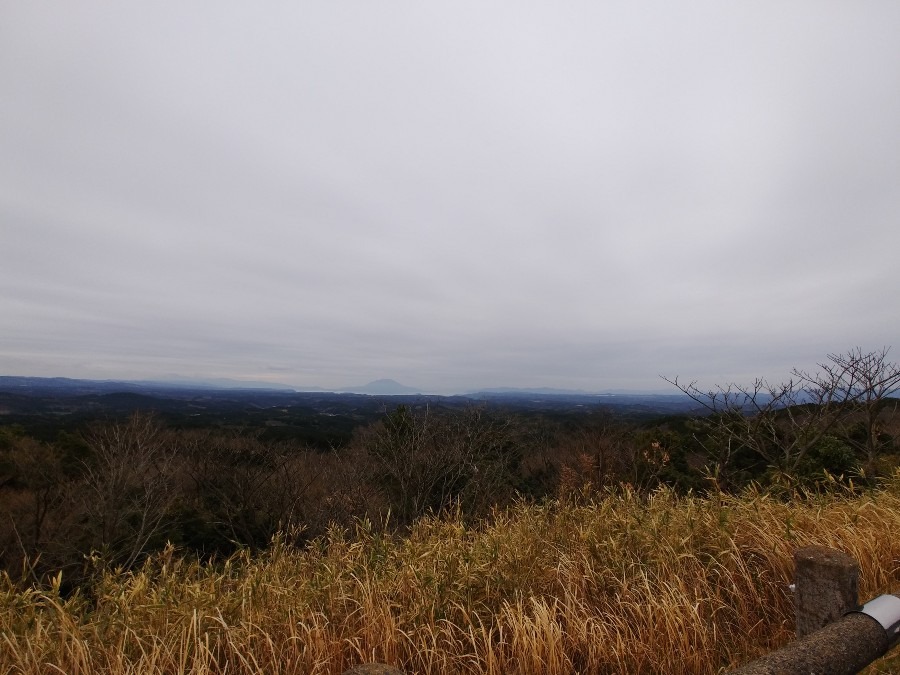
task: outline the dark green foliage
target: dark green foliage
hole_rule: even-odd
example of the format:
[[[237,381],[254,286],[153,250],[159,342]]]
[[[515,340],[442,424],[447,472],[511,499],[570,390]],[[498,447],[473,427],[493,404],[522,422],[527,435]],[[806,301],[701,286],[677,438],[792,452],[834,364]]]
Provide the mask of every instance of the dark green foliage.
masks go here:
[[[824,483],[836,478],[858,476],[860,469],[860,461],[853,449],[845,440],[834,436],[826,436],[807,454],[797,471],[797,478],[801,483],[810,484]]]

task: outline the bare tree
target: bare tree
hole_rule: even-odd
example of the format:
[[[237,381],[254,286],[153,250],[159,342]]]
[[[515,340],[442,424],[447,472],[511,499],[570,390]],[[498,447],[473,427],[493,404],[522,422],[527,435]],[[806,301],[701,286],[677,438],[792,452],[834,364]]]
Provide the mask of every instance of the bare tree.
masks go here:
[[[708,390],[698,388],[695,381],[685,384],[677,379],[664,378],[703,407],[709,413],[703,423],[707,441],[713,441],[717,470],[725,472],[736,450],[749,449],[773,466],[789,474],[794,474],[813,448],[817,447],[826,437],[840,431],[851,416],[863,412],[866,426],[865,448],[871,460],[878,451],[878,416],[883,400],[900,387],[900,367],[887,361],[888,349],[866,353],[857,348],[842,354],[830,354],[815,373],[794,369],[788,382],[774,385],[763,379],[756,379],[751,386],[733,384]]]
[[[185,471],[193,488],[193,498],[219,539],[246,546],[264,546],[279,529],[295,529],[305,525],[307,497],[320,472],[317,462],[306,449],[284,444],[263,443],[258,437],[234,434],[198,435],[194,434],[184,455]]]
[[[872,469],[878,456],[888,443],[881,438],[881,432],[884,426],[885,418],[896,413],[897,405],[886,406],[887,399],[900,390],[900,364],[888,360],[890,348],[886,347],[876,351],[865,352],[858,347],[841,354],[828,354],[828,362],[818,364],[822,374],[816,378],[802,374],[809,379],[818,379],[837,383],[838,397],[847,403],[846,415],[842,417],[843,429],[842,437],[863,457],[867,469]],[[849,426],[861,421],[862,431],[861,438]]]
[[[504,500],[511,488],[511,476],[519,459],[520,445],[517,430],[511,418],[488,414],[483,407],[471,406],[464,410],[443,417],[437,426],[435,451],[448,458],[444,473],[435,483],[442,508],[454,499],[465,513],[472,515],[484,513],[494,504]]]
[[[751,450],[770,464],[788,473],[794,473],[807,454],[829,431],[837,421],[838,402],[834,390],[811,385],[807,382],[792,379],[785,383],[773,385],[763,379],[756,379],[751,386],[733,384],[706,391],[699,389],[694,382],[683,384],[677,379],[664,378],[707,410],[709,415],[701,422],[707,437],[697,439],[714,459],[714,471],[717,476],[724,476],[737,452],[743,449]]]
[[[426,408],[416,413],[405,406],[399,406],[361,438],[390,496],[399,522],[407,523],[428,512],[437,512],[457,503],[466,513],[473,514],[484,510],[498,498],[501,490],[510,489],[510,476],[516,459],[513,426],[510,421],[491,416],[476,406],[463,411],[438,415]]]
[[[403,522],[408,522],[425,511],[427,497],[431,490],[431,483],[442,470],[443,458],[433,456],[428,451],[430,426],[430,413],[428,409],[416,415],[407,407],[401,405],[377,424],[371,434],[363,440],[380,476],[391,494],[396,516]]]
[[[88,544],[106,554],[110,560],[129,567],[145,554],[152,539],[159,534],[163,521],[176,496],[171,484],[176,449],[173,441],[151,415],[135,414],[126,421],[110,423],[93,429],[86,437],[92,456],[85,464],[85,471],[80,483],[82,522],[81,527]]]
[[[16,440],[8,454],[8,460],[11,466],[15,482],[21,486],[27,498],[28,507],[25,513],[15,514],[19,516],[16,527],[25,539],[22,543],[25,550],[32,554],[40,551],[44,540],[44,529],[49,515],[63,500],[63,478],[59,454],[48,444],[25,437]]]

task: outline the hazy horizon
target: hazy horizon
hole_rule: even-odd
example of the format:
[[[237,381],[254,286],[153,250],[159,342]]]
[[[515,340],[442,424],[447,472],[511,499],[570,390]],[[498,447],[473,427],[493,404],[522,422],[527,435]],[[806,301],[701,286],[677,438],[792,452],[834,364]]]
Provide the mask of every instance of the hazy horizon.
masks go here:
[[[896,254],[900,247],[900,4],[874,0],[675,4],[656,0],[634,3],[333,3],[257,7],[241,3],[104,3],[88,0],[69,6],[10,1],[0,3],[0,374],[100,379],[229,378],[335,389],[386,378],[439,393],[495,387],[666,390],[660,374],[712,384],[788,377],[791,367],[812,368],[830,352],[900,346]]]
[[[456,390],[437,390],[409,385],[391,378],[382,378],[364,383],[356,383],[338,387],[296,386],[290,384],[231,378],[189,378],[170,373],[147,379],[109,378],[102,379],[86,378],[70,378],[63,376],[47,376],[9,375],[0,372],[0,379],[7,377],[29,379],[33,378],[55,380],[59,379],[90,382],[136,384],[151,386],[156,385],[183,387],[197,386],[205,388],[238,389],[242,388],[253,389],[293,390],[297,393],[376,393],[380,395],[390,395],[385,389],[401,388],[408,391],[395,392],[399,395],[416,394],[442,396],[453,396],[484,393],[536,393],[597,396],[616,395],[682,395],[675,387],[664,382],[665,387],[654,389],[633,389],[611,388],[592,390],[584,390],[549,387],[507,387],[503,385],[477,388],[463,388]]]

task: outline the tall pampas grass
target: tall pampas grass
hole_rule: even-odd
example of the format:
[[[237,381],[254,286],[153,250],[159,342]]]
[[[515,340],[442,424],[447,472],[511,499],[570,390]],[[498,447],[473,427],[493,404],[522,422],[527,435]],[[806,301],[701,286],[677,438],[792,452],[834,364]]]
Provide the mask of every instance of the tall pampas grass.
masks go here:
[[[790,589],[793,550],[811,543],[839,548],[860,561],[863,598],[900,588],[900,474],[877,491],[860,495],[837,491],[780,499],[752,490],[740,496],[683,497],[664,488],[645,496],[623,488],[586,498],[535,505],[521,504],[495,512],[490,520],[473,527],[454,517],[421,519],[403,537],[363,521],[351,531],[336,528],[301,551],[277,537],[266,551],[255,555],[243,551],[224,561],[201,563],[167,549],[132,571],[102,570],[88,588],[64,598],[59,578],[48,588],[26,588],[0,577],[0,672],[26,674],[227,673],[335,675],[362,661],[393,663],[409,673],[531,674],[536,673],[715,673],[788,642],[794,633]]]

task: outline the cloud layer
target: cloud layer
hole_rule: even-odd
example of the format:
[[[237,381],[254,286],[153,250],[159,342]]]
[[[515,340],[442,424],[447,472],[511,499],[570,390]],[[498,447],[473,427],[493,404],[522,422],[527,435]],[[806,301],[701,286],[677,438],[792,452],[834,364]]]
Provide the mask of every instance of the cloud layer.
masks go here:
[[[900,4],[866,0],[856,3],[634,3],[276,3],[265,11],[243,3],[80,3],[75,7],[5,2],[0,30],[0,373],[87,377],[224,376],[339,387],[387,376],[435,392],[499,385],[660,388],[659,373],[718,380],[773,376],[852,346],[879,347],[896,343],[900,196]]]

